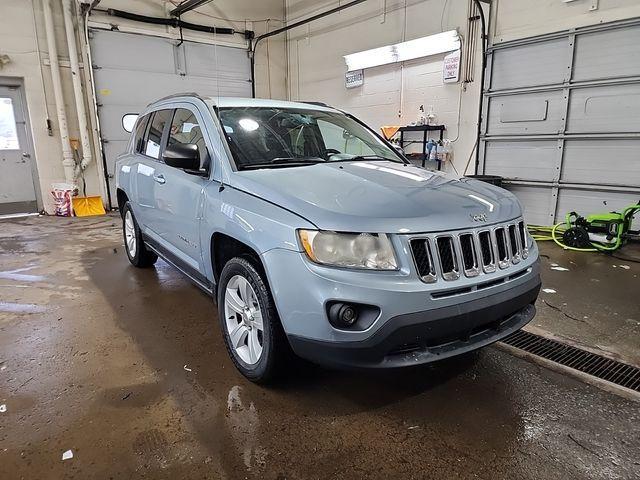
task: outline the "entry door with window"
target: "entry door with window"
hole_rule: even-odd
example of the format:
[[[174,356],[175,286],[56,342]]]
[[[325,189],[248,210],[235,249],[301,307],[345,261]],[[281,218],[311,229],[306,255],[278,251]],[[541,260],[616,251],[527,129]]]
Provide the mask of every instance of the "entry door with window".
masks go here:
[[[38,211],[34,181],[34,168],[27,120],[20,92],[20,87],[0,86],[0,215],[16,213],[29,213]]]

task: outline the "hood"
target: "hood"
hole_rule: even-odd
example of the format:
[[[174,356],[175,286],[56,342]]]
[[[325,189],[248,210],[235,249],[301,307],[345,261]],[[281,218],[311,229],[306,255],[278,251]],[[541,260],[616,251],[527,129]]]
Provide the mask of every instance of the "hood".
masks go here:
[[[232,175],[231,185],[297,213],[323,230],[381,233],[411,233],[444,231],[476,227],[513,219],[521,215],[521,208],[515,196],[503,189],[472,179],[455,177],[413,166],[381,161],[344,162],[322,163],[308,166],[239,171]]]

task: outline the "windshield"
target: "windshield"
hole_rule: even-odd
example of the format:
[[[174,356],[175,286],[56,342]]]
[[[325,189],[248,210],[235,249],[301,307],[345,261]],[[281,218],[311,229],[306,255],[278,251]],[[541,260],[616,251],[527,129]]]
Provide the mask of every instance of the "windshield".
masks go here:
[[[219,116],[236,162],[239,169],[298,166],[323,162],[370,160],[387,160],[397,162],[403,161],[397,152],[390,148],[365,127],[353,119],[341,113],[321,111],[310,109],[299,109],[264,107],[228,107],[219,109]]]

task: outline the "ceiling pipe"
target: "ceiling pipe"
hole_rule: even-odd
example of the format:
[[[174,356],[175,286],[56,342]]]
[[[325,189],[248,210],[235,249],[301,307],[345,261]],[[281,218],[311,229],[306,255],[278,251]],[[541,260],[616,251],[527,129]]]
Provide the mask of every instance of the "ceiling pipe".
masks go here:
[[[484,91],[485,76],[487,60],[488,28],[488,26],[480,0],[473,0],[478,11],[481,23],[481,38],[482,64],[479,93],[479,106],[477,132],[477,142],[475,163],[474,174],[478,175],[478,171],[480,160],[480,151],[481,145],[480,138],[482,131]],[[488,3],[489,17],[491,13],[491,2],[486,0],[482,0],[483,3]]]
[[[178,17],[183,14],[205,4],[209,3],[214,0],[186,0],[181,3],[174,9],[170,13],[171,16]]]
[[[82,149],[82,155],[80,164],[76,166],[76,176],[84,171],[91,162],[93,157],[91,145],[89,137],[89,132],[81,82],[75,31],[73,23],[72,0],[62,0],[64,23],[68,48],[72,78],[72,82]]]
[[[175,28],[180,28],[219,35],[229,35],[240,34],[248,38],[253,37],[253,32],[249,31],[237,31],[232,28],[224,27],[219,27],[196,24],[183,21],[178,18],[153,17],[110,8],[108,9],[93,9],[93,11],[106,13],[107,15],[150,24],[169,26]]]
[[[256,37],[254,40],[250,41],[249,49],[251,73],[252,97],[255,98],[256,94],[255,69],[255,55],[256,49],[260,41],[314,21],[341,11],[366,1],[367,0],[356,0],[352,1],[307,18]]]
[[[60,69],[57,49],[55,41],[55,32],[51,7],[51,0],[43,0],[43,7],[46,35],[50,64],[53,87],[60,135],[63,158],[62,162],[65,175],[65,180],[69,183],[75,183],[75,162],[70,144],[65,106],[61,82]]]
[[[83,18],[83,45],[84,61],[90,68],[85,68],[85,84],[88,85],[87,92],[87,98],[90,102],[90,119],[93,124],[92,136],[95,147],[96,163],[102,177],[101,187],[102,191],[107,199],[107,211],[113,207],[111,192],[109,185],[109,179],[108,168],[102,140],[100,119],[98,113],[98,102],[96,90],[89,31],[89,17],[92,11],[97,7],[101,0],[94,0],[89,4],[81,4],[81,14]],[[101,162],[97,162],[100,158]]]

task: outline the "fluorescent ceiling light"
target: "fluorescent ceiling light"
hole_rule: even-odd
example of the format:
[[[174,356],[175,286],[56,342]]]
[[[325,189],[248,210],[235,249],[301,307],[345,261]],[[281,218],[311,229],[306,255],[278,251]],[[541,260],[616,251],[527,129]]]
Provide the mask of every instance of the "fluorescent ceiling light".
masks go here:
[[[405,42],[346,55],[344,57],[349,71],[362,69],[424,57],[457,50],[460,48],[460,38],[456,30],[449,31]]]

